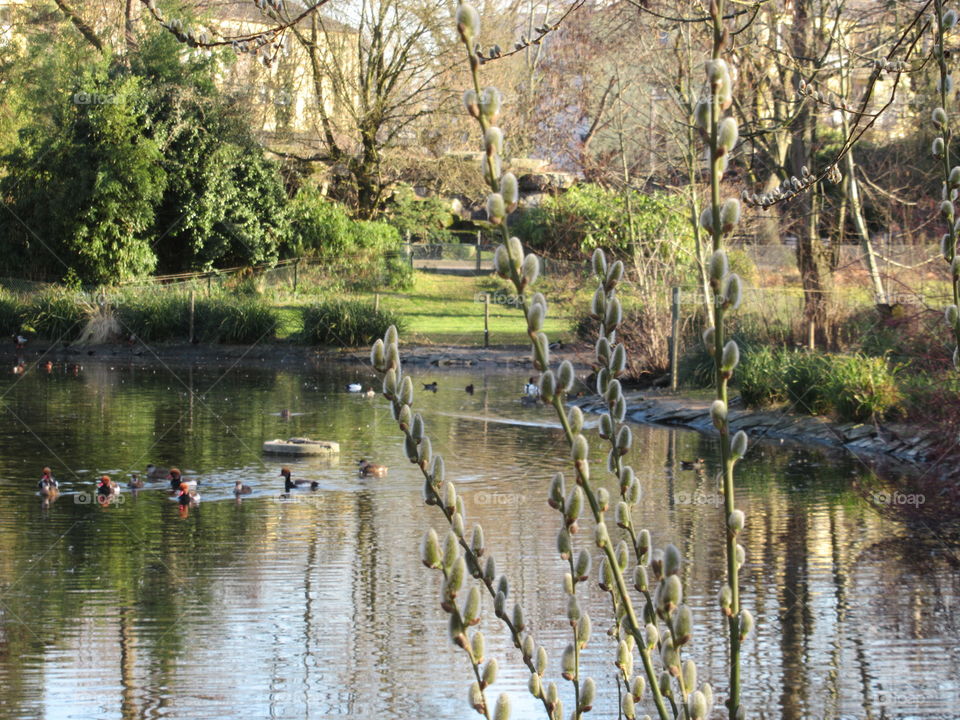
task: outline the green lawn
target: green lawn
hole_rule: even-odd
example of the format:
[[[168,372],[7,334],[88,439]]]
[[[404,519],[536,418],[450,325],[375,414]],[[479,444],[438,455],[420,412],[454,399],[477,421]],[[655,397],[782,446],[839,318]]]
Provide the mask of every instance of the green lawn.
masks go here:
[[[416,271],[412,288],[405,291],[385,291],[379,294],[379,305],[402,316],[406,324],[406,339],[417,343],[482,346],[484,335],[484,312],[483,293],[496,293],[502,302],[491,302],[489,306],[490,346],[521,345],[529,342],[522,310],[505,302],[510,296],[507,283],[492,276],[460,276]],[[558,304],[553,302],[544,329],[552,340],[569,340],[572,336],[571,328],[574,309],[572,302]],[[300,330],[300,316],[297,306],[319,300],[317,296],[307,297],[300,296],[280,302],[281,326],[278,335],[282,338],[290,337]],[[375,293],[349,294],[351,298],[374,302]]]
[[[408,291],[384,293],[380,297],[381,306],[399,313],[406,321],[408,338],[416,342],[446,344],[483,345],[484,311],[483,294],[496,287],[488,276],[460,276],[415,272],[414,288]],[[489,306],[490,345],[527,344],[526,324],[521,310],[508,304],[491,302]],[[569,339],[571,322],[568,308],[554,308],[553,317],[548,317],[544,329],[552,340]],[[506,283],[501,283],[505,291],[499,296],[507,298]]]

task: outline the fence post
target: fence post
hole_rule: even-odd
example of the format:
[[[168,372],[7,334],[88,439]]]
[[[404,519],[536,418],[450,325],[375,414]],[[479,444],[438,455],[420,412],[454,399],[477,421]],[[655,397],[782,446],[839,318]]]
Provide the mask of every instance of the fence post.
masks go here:
[[[672,287],[671,318],[670,357],[670,387],[672,391],[676,391],[678,387],[679,342],[680,295],[680,287]]]
[[[293,281],[293,292],[296,293],[298,289],[298,272],[300,261],[298,257],[294,264]]]
[[[376,294],[375,292],[374,305],[374,310],[377,311],[379,310],[380,299],[380,295],[378,291]]]
[[[816,325],[815,320],[811,317],[809,321],[808,328],[808,346],[811,351],[815,350],[815,337]]]
[[[196,292],[191,288],[190,295],[189,324],[189,341],[192,345],[194,341],[195,331],[195,298]]]
[[[484,292],[484,348],[489,348],[489,294]]]
[[[211,297],[212,293],[212,273],[207,273],[207,298]]]
[[[476,273],[479,275],[481,272],[481,231],[477,231],[476,236]]]

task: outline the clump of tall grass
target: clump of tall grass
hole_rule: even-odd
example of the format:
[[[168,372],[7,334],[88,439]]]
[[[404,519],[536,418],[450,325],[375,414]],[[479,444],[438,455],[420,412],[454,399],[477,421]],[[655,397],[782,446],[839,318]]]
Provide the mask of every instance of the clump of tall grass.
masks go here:
[[[390,326],[401,328],[402,318],[387,310],[375,308],[372,304],[356,301],[334,300],[303,307],[303,329],[301,337],[303,341],[312,344],[343,347],[355,347],[371,343],[377,338],[383,335]]]
[[[95,311],[95,307],[81,293],[63,288],[51,288],[31,297],[21,308],[22,327],[47,340],[69,342],[79,337],[87,322]]]
[[[247,297],[222,297],[222,298],[197,299],[195,306],[195,337],[200,341],[212,343],[250,344],[273,338],[280,323],[278,311],[262,299]]]
[[[124,298],[116,308],[121,324],[127,332],[146,342],[164,342],[189,339],[189,296],[177,293],[148,293]]]

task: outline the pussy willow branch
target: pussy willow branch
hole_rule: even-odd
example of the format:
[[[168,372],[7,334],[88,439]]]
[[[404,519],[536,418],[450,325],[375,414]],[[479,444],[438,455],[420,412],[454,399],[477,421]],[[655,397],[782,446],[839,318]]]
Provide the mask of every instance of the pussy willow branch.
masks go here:
[[[726,532],[727,584],[731,591],[730,613],[728,620],[728,637],[730,657],[728,710],[730,718],[738,718],[740,705],[740,610],[736,535]],[[719,139],[719,130],[721,107],[717,95],[719,84],[715,82],[710,87],[710,110],[709,145],[713,248],[715,253],[723,251],[723,229],[721,221],[720,187],[723,170],[723,160]],[[719,301],[722,278],[714,276],[710,281],[715,301],[714,354],[716,381],[716,399],[728,408],[728,374],[721,369],[726,341],[724,324],[726,311],[725,303]],[[729,423],[725,419],[719,425],[724,501],[724,528],[735,507],[733,472],[734,462],[731,451]],[[712,0],[710,7],[712,18],[713,42],[711,54],[713,61],[718,61],[726,41],[722,16],[724,0]]]
[[[952,137],[948,100],[947,85],[950,75],[946,65],[946,51],[945,47],[946,31],[943,15],[943,0],[935,0],[935,10],[937,29],[934,51],[937,59],[940,79],[940,105],[946,116],[940,128],[940,136],[943,142],[942,155],[943,186],[946,190],[945,200],[955,206],[953,199],[953,189],[950,182],[951,172],[950,162],[951,160],[950,145]],[[958,230],[953,218],[948,219],[948,240],[950,253],[951,273],[953,273],[953,263],[958,251]],[[953,306],[960,308],[960,277],[952,275],[952,284]],[[960,347],[960,321],[956,321],[952,328],[958,349]]]

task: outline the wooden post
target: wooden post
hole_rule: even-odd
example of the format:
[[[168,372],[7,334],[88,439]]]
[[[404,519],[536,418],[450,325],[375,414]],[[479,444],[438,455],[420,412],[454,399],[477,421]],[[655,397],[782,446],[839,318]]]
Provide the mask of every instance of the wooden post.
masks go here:
[[[191,344],[194,342],[195,330],[195,290],[191,290],[190,293],[189,326],[189,341]]]
[[[294,262],[293,275],[293,290],[295,294],[298,289],[298,270],[300,262],[299,258]]]
[[[489,294],[484,292],[484,348],[489,348]]]
[[[670,382],[670,387],[672,391],[676,391],[678,387],[679,341],[680,297],[681,292],[679,287],[672,288],[671,319],[670,356],[670,365],[671,369]]]
[[[482,266],[481,261],[481,231],[477,231],[476,238],[476,243],[475,247],[476,251],[476,273],[480,274]]]
[[[374,309],[375,311],[379,311],[380,299],[380,295],[378,291],[376,294],[375,292],[374,305]]]
[[[212,294],[212,273],[208,273],[207,278],[207,293],[208,299]]]
[[[815,322],[813,318],[811,318],[808,325],[808,346],[811,351],[815,350],[815,334],[816,326]]]

